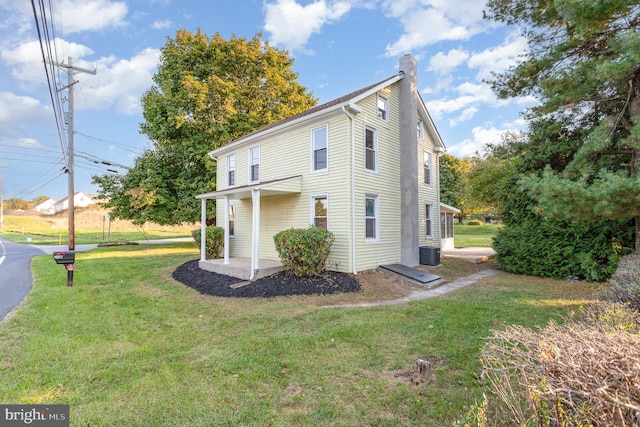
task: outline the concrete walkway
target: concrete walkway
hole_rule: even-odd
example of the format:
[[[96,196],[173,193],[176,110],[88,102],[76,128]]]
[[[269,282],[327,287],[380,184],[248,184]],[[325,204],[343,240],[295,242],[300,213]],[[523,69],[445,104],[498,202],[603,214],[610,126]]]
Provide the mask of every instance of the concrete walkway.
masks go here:
[[[439,296],[452,291],[458,289],[471,285],[484,278],[492,276],[500,272],[499,270],[487,269],[453,281],[433,289],[414,291],[409,296],[393,300],[370,303],[364,303],[324,306],[325,307],[365,307],[388,306],[404,304],[414,301],[427,299]]]
[[[496,254],[492,247],[465,247],[463,248],[459,248],[444,250],[442,251],[441,256],[445,258],[457,258],[466,260],[470,262],[477,263],[482,263],[494,258]]]

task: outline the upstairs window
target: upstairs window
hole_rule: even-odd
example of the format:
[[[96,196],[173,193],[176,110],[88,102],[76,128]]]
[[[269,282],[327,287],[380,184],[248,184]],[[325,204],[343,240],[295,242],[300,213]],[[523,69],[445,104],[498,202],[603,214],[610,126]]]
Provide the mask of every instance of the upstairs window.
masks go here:
[[[328,167],[327,157],[328,137],[328,129],[326,125],[312,130],[312,171],[325,171]]]
[[[259,181],[260,177],[259,173],[260,171],[260,147],[254,147],[250,149],[250,179],[252,182]]]
[[[429,185],[431,185],[431,153],[424,151],[423,156],[423,160],[424,180],[424,184]]]
[[[423,133],[423,123],[422,121],[418,119],[417,124],[417,137],[419,140],[422,139]]]
[[[311,202],[312,222],[313,226],[324,229],[328,229],[328,197],[325,195],[317,195],[311,197]]]
[[[382,120],[387,121],[388,119],[388,104],[387,99],[379,95],[378,96],[377,101],[377,105],[378,117]]]
[[[230,187],[235,185],[235,154],[234,154],[227,156],[227,186]]]
[[[365,129],[365,169],[368,171],[377,172],[378,168],[378,154],[377,156],[378,148],[378,137],[377,130],[373,128],[367,126]]]

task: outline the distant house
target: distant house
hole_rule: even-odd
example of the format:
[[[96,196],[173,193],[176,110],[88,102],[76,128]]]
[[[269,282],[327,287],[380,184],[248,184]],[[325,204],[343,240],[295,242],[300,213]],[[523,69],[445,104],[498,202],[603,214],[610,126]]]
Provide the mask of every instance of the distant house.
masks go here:
[[[90,196],[83,192],[78,192],[74,194],[74,207],[86,207],[96,203]],[[65,210],[69,208],[69,202],[68,197],[66,197],[56,202],[55,201],[54,212],[56,213]]]
[[[443,223],[446,229],[447,216],[441,221],[441,206],[439,200],[439,156],[445,152],[445,146],[420,96],[417,86],[417,65],[413,56],[407,55],[401,58],[398,74],[337,99],[263,128],[209,153],[217,162],[217,191],[196,196],[202,200],[202,222],[204,231],[207,200],[217,200],[218,224],[225,228],[224,259],[207,261],[202,250],[200,265],[204,269],[252,280],[274,272],[266,267],[277,266],[279,259],[273,240],[275,233],[292,227],[305,228],[311,225],[326,228],[336,236],[327,265],[330,270],[352,273],[375,268],[381,265],[399,263],[412,267],[419,264],[420,246],[441,247]]]
[[[50,215],[55,213],[55,205],[56,203],[54,199],[48,198],[48,199],[35,206],[33,209],[42,214],[49,215]]]

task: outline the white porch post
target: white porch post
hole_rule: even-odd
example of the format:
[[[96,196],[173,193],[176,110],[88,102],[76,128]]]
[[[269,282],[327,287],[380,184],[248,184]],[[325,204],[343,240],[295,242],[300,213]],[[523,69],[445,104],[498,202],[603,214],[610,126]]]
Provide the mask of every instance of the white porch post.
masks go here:
[[[223,226],[224,232],[224,244],[223,251],[224,259],[223,264],[229,264],[229,197],[225,195],[224,200],[224,222]]]
[[[201,204],[201,242],[200,247],[201,255],[200,260],[205,262],[206,258],[206,203],[207,199],[202,197]]]
[[[259,269],[259,245],[260,223],[260,189],[253,189],[252,192],[252,245],[251,268],[251,273],[250,280],[253,280],[255,276],[255,272]]]

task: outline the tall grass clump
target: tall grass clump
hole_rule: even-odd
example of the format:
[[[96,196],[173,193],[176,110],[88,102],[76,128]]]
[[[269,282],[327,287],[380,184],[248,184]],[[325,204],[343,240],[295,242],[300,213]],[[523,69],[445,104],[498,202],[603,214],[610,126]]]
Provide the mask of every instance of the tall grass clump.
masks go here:
[[[537,331],[514,324],[501,331],[494,331],[480,353],[487,392],[482,403],[474,407],[459,424],[467,426],[507,425],[534,426],[631,426],[640,424],[640,316],[638,310],[640,306],[640,257],[636,254],[622,259],[611,280],[611,288],[595,295],[600,300],[567,319],[564,325],[552,323]]]
[[[603,300],[623,303],[628,305],[636,311],[640,311],[640,253],[635,253],[622,258],[619,262],[618,268],[610,280],[610,288],[598,294],[598,297]]]

